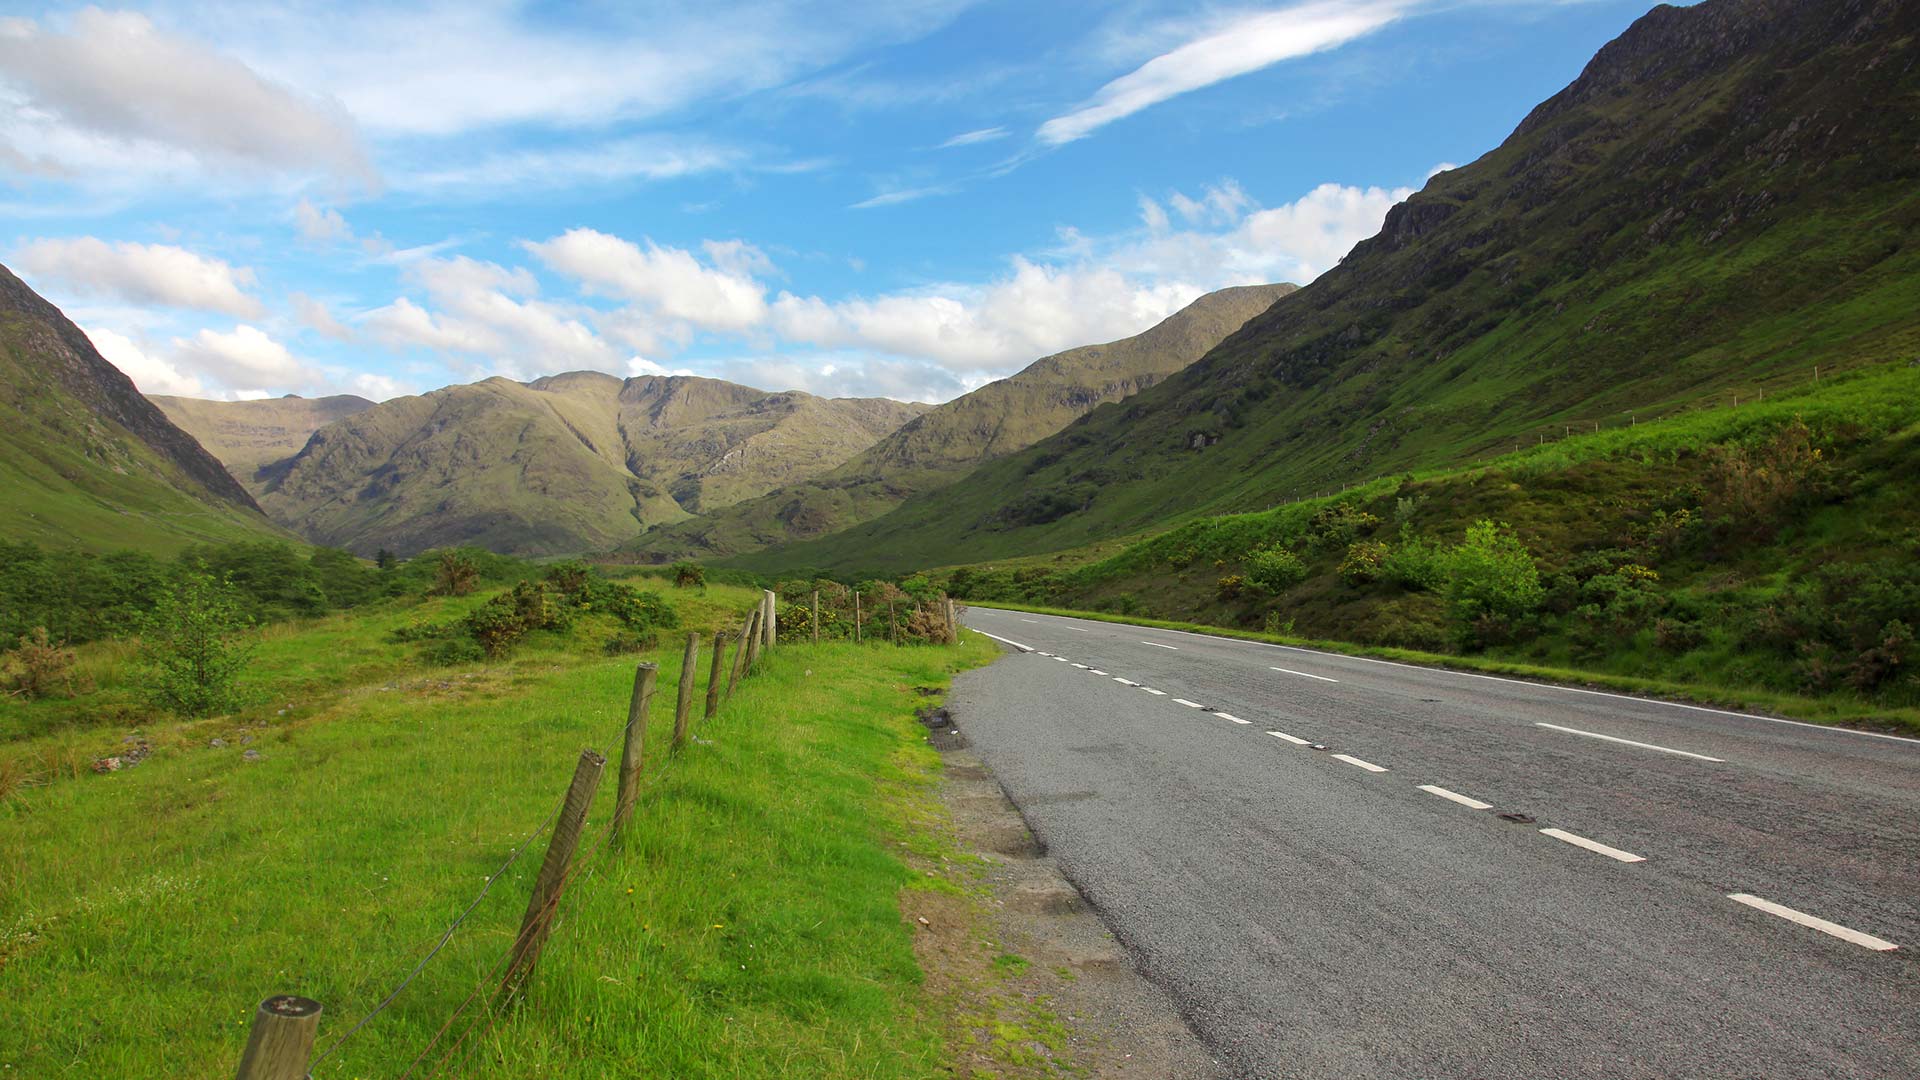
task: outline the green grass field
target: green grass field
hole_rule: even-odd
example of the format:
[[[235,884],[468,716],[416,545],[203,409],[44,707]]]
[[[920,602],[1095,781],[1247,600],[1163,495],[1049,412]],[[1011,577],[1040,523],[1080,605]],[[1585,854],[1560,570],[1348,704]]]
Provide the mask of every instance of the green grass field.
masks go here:
[[[392,989],[558,802],[581,748],[596,747],[610,759],[557,928],[523,1000],[512,1011],[460,1010],[514,936],[545,839],[497,880],[458,932],[392,1005],[315,1069],[315,1077],[401,1076],[422,1052],[414,1076],[912,1077],[938,1073],[947,1054],[941,1021],[917,995],[920,976],[896,900],[902,888],[939,886],[905,870],[936,762],[911,715],[917,685],[936,686],[994,653],[976,637],[957,648],[830,645],[776,649],[676,759],[667,755],[682,635],[670,632],[654,656],[603,657],[588,619],[566,634],[537,634],[507,662],[427,670],[383,636],[409,619],[445,617],[478,597],[267,628],[248,682],[255,702],[236,716],[187,723],[140,717],[119,643],[84,647],[81,665],[100,685],[79,700],[0,705],[0,765],[12,778],[0,806],[0,1076],[205,1077],[234,1068],[256,1003],[273,992],[301,993],[326,1005],[317,1048],[323,1052]],[[597,849],[612,807],[619,740],[636,658],[661,662],[641,805],[623,842]],[[687,627],[734,626],[754,594],[742,588],[669,593]],[[153,754],[136,766],[97,776],[83,762],[128,749],[134,719]]]

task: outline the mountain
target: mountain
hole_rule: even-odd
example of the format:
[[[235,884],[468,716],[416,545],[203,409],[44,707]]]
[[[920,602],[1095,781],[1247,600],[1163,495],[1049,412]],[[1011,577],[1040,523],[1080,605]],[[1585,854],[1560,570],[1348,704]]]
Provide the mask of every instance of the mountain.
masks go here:
[[[1572,85],[1534,109],[1503,144],[1470,165],[1436,175],[1336,267],[1227,338],[1199,362],[1123,403],[1102,406],[1056,435],[854,529],[737,560],[757,570],[884,571],[1052,551],[1166,526],[1199,514],[1259,509],[1385,475],[1458,463],[1567,434],[1804,384],[1822,371],[1920,358],[1920,42],[1920,4],[1890,0],[1709,0],[1692,8],[1654,8],[1599,52]]]
[[[135,547],[164,552],[193,542],[277,534],[248,494],[209,453],[138,392],[129,378],[103,359],[80,328],[8,270],[0,266],[0,489],[6,492],[7,512],[0,516],[0,539],[101,548]]]
[[[1025,448],[1101,404],[1129,397],[1193,362],[1235,330],[1297,288],[1289,284],[1233,287],[1206,294],[1141,334],[1106,344],[1083,346],[1038,360],[1013,376],[999,380],[918,416],[826,476],[773,491],[681,523],[654,528],[622,548],[623,553],[655,561],[736,554],[833,531],[881,515],[914,494],[936,490],[984,463]]]
[[[574,372],[521,383],[500,377],[377,404],[317,430],[298,453],[257,473],[261,503],[270,515],[308,538],[367,554],[384,547],[406,555],[439,544],[472,543],[503,552],[536,555],[605,550],[657,523],[684,519],[700,509],[721,506],[830,470],[928,408],[884,399],[826,399],[799,392],[772,393],[717,380],[691,377],[643,377],[624,380],[600,373]]]
[[[220,401],[157,395],[148,396],[174,424],[190,434],[255,495],[263,485],[255,482],[260,468],[297,454],[315,431],[329,423],[370,409],[376,403],[350,394],[311,399],[289,394],[284,397],[241,401]]]

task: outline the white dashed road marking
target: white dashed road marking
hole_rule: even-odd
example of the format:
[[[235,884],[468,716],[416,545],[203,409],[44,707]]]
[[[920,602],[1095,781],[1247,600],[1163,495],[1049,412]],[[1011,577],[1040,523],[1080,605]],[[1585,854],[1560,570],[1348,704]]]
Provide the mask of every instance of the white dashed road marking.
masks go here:
[[[1159,696],[1165,696],[1167,692],[1147,687],[1142,687],[1147,693]]]
[[[1426,784],[1418,786],[1421,790],[1476,810],[1487,810],[1493,808],[1491,804],[1449,790],[1435,785]]]
[[[1140,684],[1121,677],[1114,677],[1114,681],[1115,681],[1127,686],[1138,687]]]
[[[1339,680],[1323,676],[1287,669],[1276,667],[1270,667],[1270,669],[1275,671],[1332,683],[1337,683]]]
[[[1644,857],[1615,848],[1557,828],[1543,828],[1539,832],[1551,837],[1622,862],[1631,863],[1645,861]]]
[[[1020,619],[1019,621],[1025,623],[1038,625],[1038,620],[1028,619]]]
[[[1388,769],[1346,754],[1333,754],[1334,758],[1369,771],[1377,773],[1388,771]]]
[[[1182,698],[1173,698],[1175,702],[1191,708],[1200,709],[1204,709],[1204,705]]]
[[[1735,893],[1727,897],[1736,902],[1822,932],[1860,946],[1877,951],[1891,951],[1899,948],[1896,944],[1749,894]]]
[[[1602,740],[1710,762],[1723,762],[1724,759],[1633,740],[1542,722],[1536,722],[1536,726]]]
[[[1179,651],[1177,647],[1166,645],[1160,643],[1142,640],[1140,643],[1175,651]]]
[[[1266,733],[1272,736],[1295,745],[1310,745],[1310,741],[1290,734],[1274,730],[1268,730]]]
[[[969,627],[969,629],[974,629],[974,632],[1009,645],[1024,652],[1034,652],[1034,648],[1003,637]]]
[[[1105,676],[1109,674],[1104,671],[1096,669],[1089,669],[1091,673],[1100,676]]]
[[[1089,669],[1088,665],[1082,664],[1076,662],[1071,665],[1078,669],[1085,670]]]
[[[1248,725],[1252,721],[1245,720],[1231,714],[1216,711],[1212,714],[1220,718],[1229,720],[1237,724]]]

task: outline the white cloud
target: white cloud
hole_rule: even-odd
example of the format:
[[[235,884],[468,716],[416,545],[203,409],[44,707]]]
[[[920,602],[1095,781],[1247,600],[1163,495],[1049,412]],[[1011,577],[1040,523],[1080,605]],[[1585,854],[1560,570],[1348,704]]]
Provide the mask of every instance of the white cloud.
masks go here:
[[[227,334],[205,328],[190,338],[174,339],[174,366],[197,376],[208,376],[233,393],[282,393],[294,388],[309,388],[322,381],[319,373],[295,357],[283,346],[252,325],[240,324]]]
[[[669,369],[655,362],[639,356],[630,357],[627,366],[627,371],[630,376],[653,376],[657,377],[678,376],[692,376],[696,374],[692,369],[684,368]]]
[[[41,160],[62,161],[62,149],[82,149],[89,138],[136,148],[156,148],[183,154],[203,164],[238,165],[270,171],[312,172],[372,181],[374,171],[346,114],[335,103],[303,95],[267,79],[236,59],[190,40],[163,32],[142,14],[85,8],[75,15],[65,33],[26,18],[0,21],[0,81],[12,87],[22,105],[0,130],[8,141],[40,144]]]
[[[36,240],[15,252],[13,261],[30,275],[52,280],[80,293],[130,301],[218,312],[239,317],[257,317],[263,312],[259,302],[243,290],[254,282],[253,271],[173,246],[125,242],[112,244],[93,237]]]
[[[488,154],[471,161],[447,161],[442,151],[432,165],[396,171],[391,178],[396,187],[450,194],[462,191],[570,187],[640,180],[664,180],[744,166],[748,156],[742,150],[701,140],[670,139],[654,136],[639,136],[582,146],[551,149],[516,148],[510,152]]]
[[[204,397],[207,392],[200,380],[182,372],[169,361],[150,355],[127,337],[110,330],[95,328],[85,332],[103,358],[127,375],[144,394]]]
[[[461,256],[450,259],[423,259],[409,265],[409,278],[425,290],[435,309],[431,311],[403,296],[363,317],[360,325],[377,340],[401,348],[415,347],[487,358],[505,371],[523,377],[576,366],[604,368],[618,361],[618,353],[585,323],[583,309],[538,299],[538,281],[524,268],[511,269]]]
[[[297,319],[304,325],[325,337],[340,341],[351,340],[351,330],[337,319],[324,303],[303,293],[292,293],[287,297]]]
[[[978,144],[1005,138],[1009,133],[1005,127],[994,127],[957,134],[938,144],[937,149],[945,149]]]
[[[679,323],[705,330],[741,332],[762,322],[766,314],[765,289],[748,271],[770,267],[762,253],[738,242],[707,246],[711,266],[687,250],[648,243],[644,246],[591,229],[575,228],[554,239],[524,246],[546,265],[583,283],[590,292],[625,300],[665,324]]]
[[[1348,0],[1319,0],[1285,9],[1241,15],[1148,61],[1135,70],[1104,85],[1089,100],[1072,111],[1046,121],[1036,132],[1042,144],[1059,145],[1080,139],[1099,128],[1171,98],[1287,60],[1330,49],[1379,29],[1398,18],[1407,6],[1398,0],[1355,2]]]
[[[347,380],[347,391],[378,402],[413,393],[414,389],[404,383],[389,376],[373,373],[356,373]]]
[[[323,244],[352,239],[353,233],[344,218],[337,210],[315,206],[310,200],[303,197],[294,209],[295,222],[302,238],[310,242]]]
[[[950,195],[959,189],[953,184],[943,184],[919,187],[888,190],[850,205],[850,209],[867,209],[901,204],[929,197]]]

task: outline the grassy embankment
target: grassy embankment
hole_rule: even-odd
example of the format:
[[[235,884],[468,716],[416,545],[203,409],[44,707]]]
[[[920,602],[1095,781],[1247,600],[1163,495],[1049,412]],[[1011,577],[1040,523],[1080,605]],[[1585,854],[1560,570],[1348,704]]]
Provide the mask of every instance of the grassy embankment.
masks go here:
[[[470,597],[266,628],[248,681],[256,703],[234,716],[187,722],[150,719],[138,732],[154,749],[140,765],[97,776],[83,762],[127,749],[128,728],[91,718],[132,715],[124,644],[86,645],[80,663],[100,688],[76,700],[0,706],[0,759],[41,779],[0,797],[0,1067],[12,1076],[179,1077],[220,1074],[237,1060],[256,1001],[273,992],[300,992],[327,1005],[318,1046],[323,1050],[384,997],[558,801],[581,747],[597,747],[611,758],[585,835],[599,836],[611,812],[619,737],[636,657],[601,655],[596,617],[530,637],[508,661],[428,670],[384,635],[413,620],[447,618],[481,601]],[[451,1076],[925,1076],[946,1060],[942,1022],[916,994],[920,972],[896,902],[899,889],[947,886],[907,870],[902,858],[932,841],[919,827],[934,759],[910,714],[914,685],[935,685],[992,654],[975,636],[958,648],[831,645],[777,649],[678,758],[666,756],[682,635],[670,631],[656,651],[662,690],[649,716],[647,781],[628,838],[584,864],[526,998],[509,1014],[465,1013],[414,1075],[433,1075],[445,1048],[478,1018]],[[320,1078],[399,1075],[478,985],[515,934],[545,837],[496,884],[441,953],[391,1006],[315,1071]],[[670,595],[686,628],[734,627],[752,592],[722,586]]]
[[[1920,632],[1920,369],[1903,365],[1863,371],[1791,394],[1538,445],[1476,467],[1412,473],[1262,512],[1200,519],[1111,552],[1062,553],[963,569],[953,591],[975,601],[1176,620],[1189,629],[1264,630],[1269,639],[1406,656],[1471,667],[1777,710],[1796,716],[1920,730],[1920,652],[1905,635]],[[1475,624],[1462,620],[1446,578],[1446,551],[1481,519],[1509,524],[1538,568],[1539,590],[1524,615]],[[1298,581],[1259,588],[1256,555],[1277,548],[1299,559]]]

